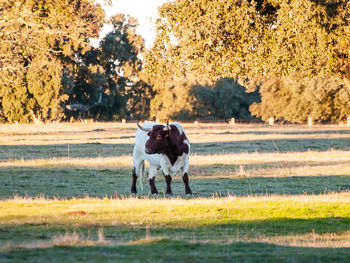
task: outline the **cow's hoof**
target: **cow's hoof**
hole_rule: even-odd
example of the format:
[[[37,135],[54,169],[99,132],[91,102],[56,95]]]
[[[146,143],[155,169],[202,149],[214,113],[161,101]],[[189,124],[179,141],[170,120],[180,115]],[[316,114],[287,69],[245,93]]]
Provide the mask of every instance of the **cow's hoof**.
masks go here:
[[[192,194],[186,194],[186,197],[192,197]]]
[[[133,197],[136,197],[137,195],[137,193],[131,193],[132,198]]]
[[[166,197],[172,197],[173,195],[173,193],[166,193]]]

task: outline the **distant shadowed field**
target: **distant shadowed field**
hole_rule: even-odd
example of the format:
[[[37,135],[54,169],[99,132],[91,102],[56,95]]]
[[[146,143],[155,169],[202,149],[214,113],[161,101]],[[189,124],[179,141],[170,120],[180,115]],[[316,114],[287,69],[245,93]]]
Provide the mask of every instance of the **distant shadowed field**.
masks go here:
[[[143,183],[143,190],[137,185],[140,196],[130,198],[132,154],[136,124],[104,123],[23,125],[0,125],[0,262],[24,261],[29,262],[53,261],[62,262],[86,261],[117,262],[223,262],[350,262],[350,127],[340,126],[305,126],[231,125],[223,123],[209,124],[183,124],[191,145],[190,168],[190,182],[193,192],[191,199],[184,196],[184,186],[180,177],[173,178],[173,197],[167,198],[164,194],[166,185],[160,172],[155,180],[160,194],[158,198],[149,195],[150,190],[146,178]]]

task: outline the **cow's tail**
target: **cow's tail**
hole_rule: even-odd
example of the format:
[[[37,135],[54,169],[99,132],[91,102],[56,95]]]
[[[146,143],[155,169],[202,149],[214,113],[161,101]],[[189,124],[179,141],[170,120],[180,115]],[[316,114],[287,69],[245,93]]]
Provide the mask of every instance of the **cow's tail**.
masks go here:
[[[143,189],[143,178],[146,174],[145,162],[143,161],[142,160],[140,175],[140,185],[142,191]]]

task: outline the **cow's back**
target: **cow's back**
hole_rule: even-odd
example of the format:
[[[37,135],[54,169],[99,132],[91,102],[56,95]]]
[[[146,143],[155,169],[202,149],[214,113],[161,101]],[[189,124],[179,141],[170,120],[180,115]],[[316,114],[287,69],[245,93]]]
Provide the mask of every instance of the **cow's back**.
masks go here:
[[[169,125],[175,125],[178,130],[180,135],[183,134],[185,135],[186,139],[184,140],[184,144],[185,142],[188,146],[189,152],[190,150],[190,144],[187,136],[185,130],[182,125],[177,122],[174,122]]]

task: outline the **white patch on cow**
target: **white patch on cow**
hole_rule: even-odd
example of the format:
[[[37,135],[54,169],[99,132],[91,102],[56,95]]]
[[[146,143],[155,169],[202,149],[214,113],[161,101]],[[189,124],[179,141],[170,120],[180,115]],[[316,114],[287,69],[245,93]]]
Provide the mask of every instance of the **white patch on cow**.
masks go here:
[[[163,167],[161,166],[162,169],[165,174],[167,175],[176,176],[181,170],[181,176],[186,172],[188,172],[188,167],[189,155],[185,153],[182,154],[182,155],[177,158],[176,162],[172,166],[170,161],[166,155],[163,155],[165,161],[165,165]],[[186,166],[187,168],[185,172],[185,170]]]

